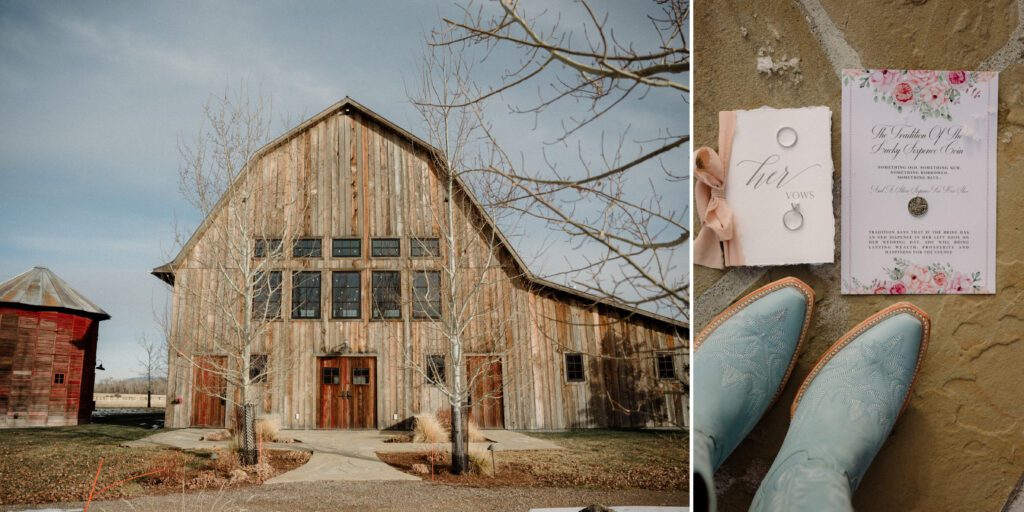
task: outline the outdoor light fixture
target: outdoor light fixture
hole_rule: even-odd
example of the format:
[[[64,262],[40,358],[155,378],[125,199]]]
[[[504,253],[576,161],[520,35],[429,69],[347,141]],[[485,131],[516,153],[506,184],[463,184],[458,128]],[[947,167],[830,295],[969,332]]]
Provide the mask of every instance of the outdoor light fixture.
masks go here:
[[[105,371],[105,369],[102,363],[103,362],[99,362],[96,367],[96,370]]]

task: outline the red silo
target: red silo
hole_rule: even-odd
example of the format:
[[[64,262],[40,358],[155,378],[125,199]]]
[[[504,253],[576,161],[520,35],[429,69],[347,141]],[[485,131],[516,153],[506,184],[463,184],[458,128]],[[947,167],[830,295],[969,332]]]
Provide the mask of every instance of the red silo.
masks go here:
[[[92,413],[98,327],[99,322],[111,318],[108,314],[76,291],[45,267],[36,267],[0,284],[0,427],[75,425],[88,422]]]

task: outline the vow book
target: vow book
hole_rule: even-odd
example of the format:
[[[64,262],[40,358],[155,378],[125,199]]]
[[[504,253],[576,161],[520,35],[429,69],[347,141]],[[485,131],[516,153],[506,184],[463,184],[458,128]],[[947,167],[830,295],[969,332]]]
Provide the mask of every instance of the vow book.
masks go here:
[[[735,112],[735,127],[726,180],[726,198],[734,214],[734,253],[740,255],[738,265],[758,266],[833,262],[835,226],[832,195],[833,171],[831,148],[831,112],[826,106],[791,109],[777,109],[765,107],[754,110]]]

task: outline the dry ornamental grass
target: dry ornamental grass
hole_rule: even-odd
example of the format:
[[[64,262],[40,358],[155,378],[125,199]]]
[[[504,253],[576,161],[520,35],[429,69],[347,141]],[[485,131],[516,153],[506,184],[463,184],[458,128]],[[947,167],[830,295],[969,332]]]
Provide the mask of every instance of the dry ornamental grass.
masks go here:
[[[414,416],[414,430],[411,442],[422,443],[446,443],[451,441],[450,427],[451,423],[451,415],[449,411],[443,410],[435,414],[422,414]],[[468,438],[470,442],[486,442],[487,440],[474,421],[470,420],[467,424]],[[397,438],[395,442],[400,442]]]

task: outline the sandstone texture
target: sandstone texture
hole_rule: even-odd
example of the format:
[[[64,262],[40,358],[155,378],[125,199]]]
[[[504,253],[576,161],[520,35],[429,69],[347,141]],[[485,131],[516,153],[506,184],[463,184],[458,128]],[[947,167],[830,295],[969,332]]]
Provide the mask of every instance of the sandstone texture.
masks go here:
[[[838,239],[835,265],[732,269],[727,272],[694,267],[695,329],[699,329],[727,304],[760,285],[790,275],[803,279],[816,290],[816,309],[810,334],[784,395],[716,475],[721,511],[746,510],[765,472],[771,464],[788,428],[788,409],[797,388],[824,350],[863,318],[902,299],[912,301],[932,315],[932,340],[911,404],[867,474],[853,501],[858,510],[1000,510],[1013,491],[1024,468],[1024,225],[1024,55],[1018,2],[1007,0],[970,2],[929,0],[796,0],[786,1],[694,0],[694,145],[717,147],[717,114],[720,110],[825,105],[833,111],[832,149],[835,172],[836,231],[839,235],[840,85],[836,70],[851,64],[869,67],[956,69],[993,69],[1001,72],[998,152],[997,257],[998,294],[982,296],[920,296],[892,297],[844,296],[839,293]]]

